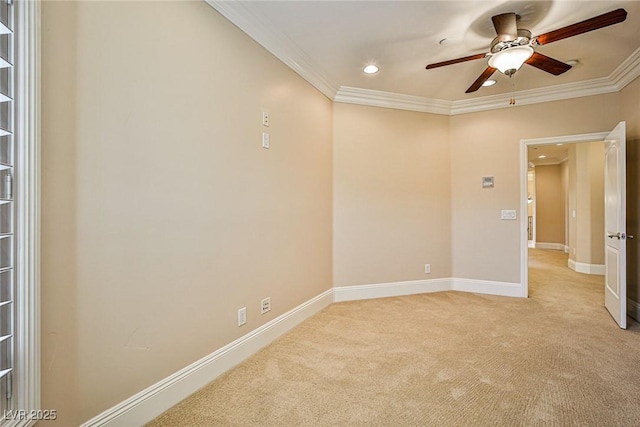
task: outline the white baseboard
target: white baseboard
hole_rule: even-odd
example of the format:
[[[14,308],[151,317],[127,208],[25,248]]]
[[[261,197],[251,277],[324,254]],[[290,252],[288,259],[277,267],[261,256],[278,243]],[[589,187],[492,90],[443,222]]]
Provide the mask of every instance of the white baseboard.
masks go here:
[[[569,258],[568,263],[568,267],[573,270],[580,273],[596,275],[605,275],[605,265],[593,264],[589,264],[585,263],[577,262]]]
[[[523,286],[519,283],[503,282],[470,279],[456,278],[452,278],[452,290],[476,293],[515,297],[526,297]]]
[[[540,249],[554,250],[565,251],[565,245],[560,243],[553,243],[539,242],[535,242],[535,248]]]
[[[569,253],[569,248],[570,250],[569,246],[565,245],[564,247],[564,251],[565,253]]]
[[[390,297],[417,294],[433,292],[447,291],[451,289],[450,279],[445,278],[443,279],[419,280],[387,283],[338,287],[334,287],[334,301],[338,302]]]
[[[339,287],[334,288],[334,302],[390,297],[435,292],[454,290],[458,291],[514,297],[524,297],[524,292],[523,287],[518,283],[501,282],[458,278],[444,278],[440,279],[409,281],[367,285],[362,285]]]
[[[81,427],[111,426],[141,426],[150,421],[218,377],[299,324],[306,319],[333,303],[333,289],[330,289],[317,296],[203,358],[142,391],[121,403],[84,423]]]
[[[629,298],[627,298],[627,315],[631,317],[637,321],[640,322],[640,304],[637,302]]]

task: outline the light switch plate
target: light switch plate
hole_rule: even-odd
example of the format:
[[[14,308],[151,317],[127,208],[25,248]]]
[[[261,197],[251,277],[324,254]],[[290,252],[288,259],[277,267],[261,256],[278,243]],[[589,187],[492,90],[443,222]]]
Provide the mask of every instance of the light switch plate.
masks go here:
[[[501,219],[504,220],[516,220],[517,218],[516,210],[501,210]]]
[[[268,133],[264,132],[262,134],[262,147],[267,149],[270,148],[270,138]]]

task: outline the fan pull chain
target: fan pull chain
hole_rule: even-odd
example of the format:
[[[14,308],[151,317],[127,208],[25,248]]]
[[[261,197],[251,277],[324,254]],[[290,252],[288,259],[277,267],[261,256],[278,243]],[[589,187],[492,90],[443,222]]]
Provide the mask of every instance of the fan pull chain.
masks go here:
[[[516,104],[515,93],[515,83],[513,79],[513,75],[510,76],[511,89],[510,94],[509,105],[514,105]]]

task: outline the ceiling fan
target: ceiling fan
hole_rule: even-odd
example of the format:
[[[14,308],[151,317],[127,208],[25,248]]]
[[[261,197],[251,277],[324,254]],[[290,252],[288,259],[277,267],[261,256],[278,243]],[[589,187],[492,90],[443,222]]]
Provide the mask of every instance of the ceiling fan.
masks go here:
[[[464,93],[476,92],[488,78],[497,70],[510,77],[525,63],[554,75],[559,75],[569,70],[572,66],[535,51],[533,47],[547,44],[619,23],[625,21],[627,14],[626,10],[621,8],[547,33],[532,38],[530,30],[517,28],[517,17],[516,13],[506,13],[493,16],[492,20],[497,36],[491,43],[490,52],[450,60],[427,65],[425,69],[430,69],[478,59],[488,58],[488,66],[473,84]]]

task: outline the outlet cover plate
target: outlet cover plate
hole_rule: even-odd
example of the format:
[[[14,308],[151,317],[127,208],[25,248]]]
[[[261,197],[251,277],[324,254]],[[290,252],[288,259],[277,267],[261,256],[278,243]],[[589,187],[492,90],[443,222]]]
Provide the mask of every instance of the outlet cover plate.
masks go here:
[[[238,309],[238,326],[242,326],[242,325],[246,324],[246,318],[247,320],[246,313],[246,307],[245,307]]]
[[[266,299],[261,300],[261,314],[264,314],[271,310],[270,299],[270,297],[264,298]]]

